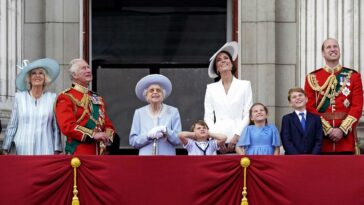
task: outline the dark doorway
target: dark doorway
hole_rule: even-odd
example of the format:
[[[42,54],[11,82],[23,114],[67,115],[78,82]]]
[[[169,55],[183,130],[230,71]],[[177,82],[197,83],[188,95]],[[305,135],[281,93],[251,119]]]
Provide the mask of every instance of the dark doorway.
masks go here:
[[[207,70],[209,59],[214,52],[226,42],[227,20],[227,2],[220,0],[140,0],[93,0],[91,14],[91,43],[92,51],[91,58],[95,79],[92,87],[105,98],[108,113],[116,128],[121,138],[121,148],[129,149],[128,137],[135,108],[145,105],[136,98],[134,90],[136,84],[139,79],[151,73],[159,73],[168,77],[173,85],[173,90],[171,95],[164,103],[177,107],[180,112],[183,130],[188,130],[192,122],[198,119],[203,119],[204,108],[203,107],[205,90],[207,84],[214,81],[207,76]]]

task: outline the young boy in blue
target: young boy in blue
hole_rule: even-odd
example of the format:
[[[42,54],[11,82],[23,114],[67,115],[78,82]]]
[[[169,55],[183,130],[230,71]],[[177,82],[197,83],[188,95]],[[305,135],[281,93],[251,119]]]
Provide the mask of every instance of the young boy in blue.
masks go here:
[[[199,120],[192,124],[191,131],[183,131],[178,134],[178,136],[184,147],[188,151],[188,155],[216,155],[219,149],[219,145],[224,144],[227,138],[224,134],[212,133],[208,131],[209,129],[207,124],[203,120]]]
[[[320,154],[323,137],[323,131],[320,116],[311,113],[306,110],[307,97],[304,90],[301,88],[291,88],[288,92],[288,98],[289,104],[295,111],[282,117],[281,137],[286,156],[287,155],[298,154]]]

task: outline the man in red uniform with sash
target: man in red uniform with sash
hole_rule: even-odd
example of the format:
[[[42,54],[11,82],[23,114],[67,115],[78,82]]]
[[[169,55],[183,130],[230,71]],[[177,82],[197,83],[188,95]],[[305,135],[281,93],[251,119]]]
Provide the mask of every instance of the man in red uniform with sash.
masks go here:
[[[340,56],[340,48],[336,39],[329,38],[325,40],[322,46],[322,54],[326,63],[324,67],[314,71],[307,75],[305,85],[305,89],[308,99],[307,110],[320,115],[322,121],[324,136],[323,144],[321,150],[323,154],[354,154],[357,150],[356,126],[362,114],[363,102],[363,91],[361,77],[360,73],[350,68],[343,67],[339,64]]]
[[[89,84],[92,80],[92,72],[88,64],[82,59],[75,59],[70,62],[69,72],[70,71],[72,83],[72,87],[64,91],[58,96],[55,107],[56,118],[61,131],[67,138],[66,146],[65,150],[67,154],[79,154],[100,155],[105,154],[107,145],[113,142],[114,128],[106,113],[104,101],[102,97],[88,89]]]

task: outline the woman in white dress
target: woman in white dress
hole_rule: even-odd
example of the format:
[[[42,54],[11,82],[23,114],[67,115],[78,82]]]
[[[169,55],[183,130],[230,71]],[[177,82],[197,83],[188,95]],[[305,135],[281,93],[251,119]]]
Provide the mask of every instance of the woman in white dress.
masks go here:
[[[249,110],[252,104],[252,93],[250,81],[242,80],[237,79],[234,75],[236,69],[233,62],[237,57],[238,53],[238,46],[237,42],[228,42],[213,55],[210,59],[210,64],[208,70],[209,78],[216,78],[220,77],[220,81],[207,85],[204,106],[205,112],[204,119],[212,132],[221,133],[228,137],[225,145],[220,146],[220,152],[224,153],[228,152],[235,153],[235,146],[243,129],[249,124]]]
[[[61,136],[58,128],[53,109],[57,94],[45,91],[45,88],[51,83],[55,81],[60,72],[59,65],[54,59],[40,59],[29,63],[25,60],[16,79],[16,85],[19,91],[15,95],[14,103],[10,120],[5,133],[5,137],[3,145],[3,154],[8,154],[13,141],[15,145],[16,154],[21,155],[46,155],[57,154],[62,151]]]

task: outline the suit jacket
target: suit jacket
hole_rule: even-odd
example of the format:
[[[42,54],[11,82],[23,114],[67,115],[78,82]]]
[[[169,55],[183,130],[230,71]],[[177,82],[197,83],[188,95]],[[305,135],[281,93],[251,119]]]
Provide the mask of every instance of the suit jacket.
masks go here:
[[[281,135],[283,147],[284,147],[286,155],[295,154],[320,154],[323,137],[322,123],[321,122],[320,116],[309,112],[307,112],[306,117],[306,131],[304,131],[301,125],[300,120],[296,113],[293,112],[282,117],[282,122]]]
[[[225,134],[228,138],[226,143],[229,143],[234,134],[241,135],[242,131],[249,123],[249,110],[252,104],[252,94],[251,85],[250,81],[243,80],[239,80],[234,77],[230,87],[228,93],[226,94],[221,80],[217,82],[207,85],[205,97],[204,108],[205,109],[204,118],[205,121],[208,125],[211,132],[215,132]]]

